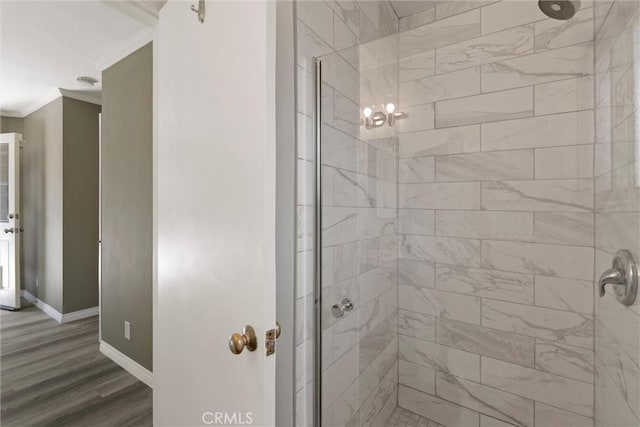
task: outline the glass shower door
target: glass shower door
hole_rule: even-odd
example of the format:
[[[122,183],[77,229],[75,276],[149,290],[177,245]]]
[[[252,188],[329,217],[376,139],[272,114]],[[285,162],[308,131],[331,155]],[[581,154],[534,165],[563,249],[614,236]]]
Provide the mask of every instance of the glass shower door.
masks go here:
[[[397,253],[397,127],[392,117],[398,99],[397,36],[389,37],[317,58],[316,66],[316,111],[315,182],[321,196],[315,203],[316,307],[315,332],[316,378],[322,378],[316,385],[316,395],[321,395],[316,408],[325,426],[356,425],[360,426],[383,425],[396,407],[398,330]]]

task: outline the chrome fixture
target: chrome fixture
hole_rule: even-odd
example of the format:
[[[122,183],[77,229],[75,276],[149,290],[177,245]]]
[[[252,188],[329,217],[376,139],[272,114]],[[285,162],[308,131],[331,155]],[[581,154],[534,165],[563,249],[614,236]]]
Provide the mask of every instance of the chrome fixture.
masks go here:
[[[322,321],[323,313],[322,307],[323,261],[323,250],[322,231],[323,227],[322,214],[322,195],[323,183],[322,179],[323,157],[322,134],[322,95],[323,69],[321,60],[315,57],[314,80],[315,93],[314,106],[314,149],[315,153],[314,166],[314,197],[315,201],[314,212],[314,260],[313,264],[314,290],[314,317],[313,326],[314,330],[313,351],[313,423],[314,427],[322,426],[322,399],[323,365],[322,361],[323,327]]]
[[[389,103],[384,106],[385,111],[375,111],[370,107],[365,107],[363,111],[364,120],[360,121],[365,127],[367,129],[371,129],[379,127],[386,123],[390,126],[393,126],[397,120],[406,116],[405,112],[395,112],[396,107],[393,103]]]
[[[559,20],[567,20],[573,17],[580,7],[580,0],[539,0],[538,4],[541,11],[546,15],[551,18]]]
[[[626,306],[632,305],[636,299],[638,283],[638,270],[634,259],[631,253],[627,250],[620,250],[616,252],[612,265],[612,268],[606,271],[600,276],[599,283],[599,294],[602,298],[605,294],[605,285],[612,285],[615,295],[619,302]]]
[[[229,347],[232,353],[237,355],[241,353],[244,349],[246,347],[248,351],[252,352],[257,349],[257,339],[254,328],[250,325],[246,325],[243,329],[243,334],[236,333],[232,334],[229,339]]]
[[[349,312],[353,310],[354,307],[352,302],[349,298],[345,298],[338,304],[334,304],[331,309],[332,315],[337,318],[339,318],[343,317],[345,312]]]
[[[198,22],[203,23],[205,19],[205,1],[203,0],[199,0],[198,3],[198,8],[197,8],[193,5],[191,5],[190,9],[198,15]]]

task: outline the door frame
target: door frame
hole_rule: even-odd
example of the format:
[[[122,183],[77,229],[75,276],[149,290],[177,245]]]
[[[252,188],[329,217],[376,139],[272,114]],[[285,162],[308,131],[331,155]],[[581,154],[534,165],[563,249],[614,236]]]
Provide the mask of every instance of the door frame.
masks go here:
[[[281,1],[277,1],[276,16],[276,177],[276,316],[284,332],[277,342],[276,377],[276,426],[296,425],[296,390],[294,370],[295,364],[295,318],[296,256],[297,252],[296,231],[296,163],[297,159],[296,130],[296,88],[295,83],[297,66],[295,57],[296,11],[296,1]]]
[[[14,187],[14,191],[8,191],[8,213],[14,215],[13,219],[9,216],[7,225],[13,228],[13,242],[11,245],[8,262],[12,267],[10,273],[13,277],[9,276],[9,282],[13,281],[14,288],[13,291],[15,295],[13,297],[14,302],[13,306],[2,306],[10,309],[19,310],[21,306],[21,256],[20,225],[22,218],[20,194],[20,148],[22,141],[22,135],[14,132],[0,134],[0,138],[7,141],[1,143],[7,143],[8,147],[8,169],[9,188]]]
[[[98,118],[98,243],[98,321],[98,334],[99,342],[102,342],[102,261],[102,183],[102,113],[98,113]]]
[[[152,83],[153,87],[152,114],[152,342],[152,357],[155,377],[156,357],[158,353],[158,341],[159,343],[158,324],[158,180],[159,160],[158,156],[159,140],[159,47],[159,36],[157,26],[153,29],[152,36]],[[158,400],[158,393],[154,392],[152,397],[153,419],[156,420],[156,409],[159,405]],[[159,16],[157,20],[159,23]],[[158,382],[154,384],[157,386]]]

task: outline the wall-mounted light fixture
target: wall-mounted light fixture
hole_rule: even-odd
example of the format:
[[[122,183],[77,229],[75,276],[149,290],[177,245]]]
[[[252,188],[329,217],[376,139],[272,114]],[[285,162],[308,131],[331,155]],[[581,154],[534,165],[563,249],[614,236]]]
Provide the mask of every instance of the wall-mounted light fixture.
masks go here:
[[[393,126],[397,120],[406,116],[405,112],[395,112],[396,107],[393,103],[389,103],[383,108],[387,111],[378,111],[374,112],[372,108],[368,106],[363,109],[363,113],[364,119],[361,123],[365,126],[366,129],[370,129],[380,127],[386,123],[390,126]]]

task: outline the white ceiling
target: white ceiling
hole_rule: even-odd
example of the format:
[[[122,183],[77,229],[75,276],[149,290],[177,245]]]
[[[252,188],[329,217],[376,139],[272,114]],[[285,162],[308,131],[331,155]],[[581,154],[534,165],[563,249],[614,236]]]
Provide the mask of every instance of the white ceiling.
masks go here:
[[[99,101],[100,84],[89,90],[75,81],[78,76],[89,76],[101,80],[101,70],[111,57],[150,33],[150,27],[130,17],[103,2],[97,0],[75,1],[21,1],[0,1],[0,109],[3,114],[21,117],[35,105],[47,98],[53,99],[60,89],[66,89],[89,100]]]
[[[441,2],[441,0],[389,0],[396,13],[400,18],[405,17],[428,8],[432,7]]]

